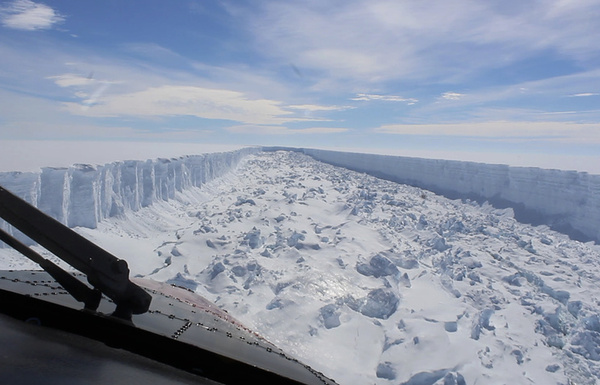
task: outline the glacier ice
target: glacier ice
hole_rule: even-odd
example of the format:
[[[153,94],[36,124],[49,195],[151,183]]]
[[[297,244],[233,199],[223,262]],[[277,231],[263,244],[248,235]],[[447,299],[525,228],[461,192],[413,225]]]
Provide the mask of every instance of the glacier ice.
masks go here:
[[[357,300],[353,298],[347,299],[347,304],[351,309],[360,313],[366,316],[381,319],[388,319],[397,310],[400,300],[395,292],[381,288],[371,290],[366,297]]]
[[[341,383],[471,384],[480,382],[521,383],[527,371],[527,382],[592,384],[600,375],[599,357],[600,335],[597,306],[597,279],[600,267],[599,246],[574,241],[543,226],[522,225],[513,218],[513,211],[466,200],[449,200],[436,194],[324,164],[298,152],[257,153],[243,159],[225,178],[178,195],[167,203],[151,204],[164,198],[151,187],[110,188],[118,198],[114,210],[128,215],[100,220],[97,230],[77,229],[100,243],[131,254],[132,273],[194,289],[306,362],[330,372]],[[39,201],[39,174],[15,175],[2,176],[31,182],[13,183],[29,201]],[[56,183],[45,187],[74,195],[72,182],[65,184],[65,168],[45,172]],[[72,207],[61,199],[44,198],[45,204],[68,221]],[[121,170],[119,180],[135,180],[135,167]],[[100,167],[81,167],[76,171],[91,177]],[[136,195],[143,209],[132,213]],[[77,193],[84,197],[94,193],[89,187]],[[170,165],[168,160],[154,161],[160,168]],[[168,219],[163,226],[155,223],[158,217]],[[11,261],[11,250],[6,250],[7,266]]]
[[[318,160],[385,179],[422,188],[453,199],[467,198],[483,202],[487,201],[498,207],[512,207],[516,218],[524,223],[545,224],[558,231],[563,232],[579,240],[591,240],[600,241],[600,175],[591,175],[585,172],[568,171],[468,162],[333,151],[316,149],[293,149],[302,152]]]
[[[320,314],[322,318],[324,325],[326,329],[331,329],[337,327],[341,325],[340,314],[338,310],[336,305],[332,304],[324,305],[320,310]]]
[[[419,187],[454,199],[458,198],[489,202],[498,207],[512,207],[516,219],[526,223],[545,224],[576,239],[600,241],[600,175],[593,175],[583,172],[567,171],[467,162],[332,151],[303,148],[284,148],[302,152],[318,160],[397,182]],[[118,215],[128,209],[136,211],[158,200],[173,199],[176,192],[192,186],[198,186],[227,171],[246,155],[257,152],[261,148],[245,148],[233,152],[189,156],[180,158],[117,162],[101,166],[75,165],[68,168],[44,168],[40,173],[0,172],[0,184],[70,227],[78,226],[95,228],[102,219]],[[370,209],[376,193],[362,188],[354,199],[353,214]],[[446,230],[460,231],[461,222],[453,218],[446,225]],[[439,250],[446,247],[444,238],[432,240],[432,246]],[[240,197],[237,204],[253,204],[253,199]],[[299,198],[297,194],[284,192],[291,202]],[[420,226],[427,226],[427,219],[423,215],[419,219]],[[391,205],[405,204],[388,198],[387,203]],[[261,150],[274,151],[281,147],[265,147]],[[321,193],[316,189],[309,194]]]
[[[243,157],[259,150],[255,148],[244,148],[237,151],[180,157],[180,158],[139,161],[120,161],[99,166],[77,164],[67,168],[43,168],[40,173],[26,172],[16,172],[0,173],[0,185],[11,191],[62,223],[70,227],[96,228],[100,220],[122,214],[127,210],[137,211],[157,201],[174,199],[177,193],[191,187],[198,187],[233,169]],[[11,233],[15,230],[0,220],[1,225]]]
[[[357,264],[356,268],[359,273],[366,276],[373,276],[377,278],[388,276],[392,275],[393,276],[399,275],[399,271],[397,267],[388,259],[380,254],[377,254],[371,258],[368,264],[362,263]]]
[[[395,369],[393,367],[391,362],[387,362],[383,363],[380,363],[377,368],[376,373],[377,378],[380,378],[390,380],[394,380],[396,377]]]
[[[450,371],[449,369],[441,369],[436,371],[428,372],[420,372],[411,377],[409,380],[400,385],[433,385],[439,380],[445,377]]]

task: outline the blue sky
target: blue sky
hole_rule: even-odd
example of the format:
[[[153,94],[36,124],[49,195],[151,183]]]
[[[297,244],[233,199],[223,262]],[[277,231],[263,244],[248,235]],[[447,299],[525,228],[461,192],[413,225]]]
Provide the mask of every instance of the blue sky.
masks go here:
[[[0,140],[144,141],[337,147],[405,153],[469,154],[474,153],[548,157],[571,156],[600,157],[600,0],[455,0],[451,1],[417,0],[187,1],[129,0],[91,1],[69,0],[39,2],[19,0],[0,1]]]

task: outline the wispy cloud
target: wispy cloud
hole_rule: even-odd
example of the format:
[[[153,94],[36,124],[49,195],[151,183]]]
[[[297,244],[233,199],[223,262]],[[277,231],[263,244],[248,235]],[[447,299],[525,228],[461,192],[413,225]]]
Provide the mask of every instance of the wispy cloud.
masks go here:
[[[600,93],[595,93],[587,92],[585,93],[580,93],[569,95],[569,97],[582,97],[599,96],[600,94]]]
[[[44,4],[34,2],[30,0],[16,0],[0,8],[0,20],[5,27],[15,29],[31,31],[49,29],[55,25],[64,21],[64,17],[52,8]]]
[[[495,138],[507,140],[519,139],[524,140],[536,139],[541,140],[562,141],[572,143],[600,143],[600,124],[584,124],[569,122],[530,122],[518,121],[514,122],[508,121],[493,121],[491,122],[444,124],[424,124],[420,125],[398,124],[382,125],[374,131],[381,133],[407,135],[443,136],[486,138]]]
[[[454,92],[446,92],[441,95],[442,100],[443,99],[450,100],[458,100],[462,99],[465,95],[460,93]]]
[[[304,134],[328,134],[341,133],[345,132],[350,131],[348,128],[338,127],[308,127],[310,128],[298,129],[293,129],[289,130],[290,132]]]
[[[405,98],[400,96],[392,95],[367,94],[364,93],[360,93],[350,100],[359,101],[374,101],[397,102],[404,102],[410,105],[414,104],[418,102],[418,100],[414,98]]]
[[[94,80],[92,75],[86,77],[78,74],[67,73],[67,74],[52,76],[48,77],[48,79],[53,80],[59,87],[64,87],[88,86],[94,84],[95,80]]]
[[[63,103],[71,114],[95,117],[123,117],[132,116],[146,118],[154,117],[185,116],[192,116],[208,119],[230,120],[249,124],[266,125],[282,124],[287,122],[307,120],[306,118],[296,117],[290,112],[284,109],[284,105],[278,101],[258,98],[254,99],[241,92],[222,89],[215,89],[193,86],[187,86],[165,85],[166,86],[153,87],[137,92],[108,96],[96,104],[85,110],[80,104],[69,102]]]
[[[286,126],[268,125],[253,125],[250,124],[246,125],[238,125],[227,127],[226,130],[234,133],[258,135],[292,135],[315,134],[335,134],[350,131],[346,128],[336,127],[313,127],[297,129],[292,129]]]
[[[384,0],[336,2],[334,7],[321,2],[281,2],[273,0],[244,11],[253,15],[245,19],[258,47],[270,47],[266,53],[286,63],[292,62],[299,67],[322,72],[326,77],[357,82],[385,82],[396,79],[430,79],[457,80],[476,71],[494,70],[549,51],[558,52],[571,60],[592,63],[599,57],[594,38],[600,33],[600,25],[593,16],[598,12],[598,1],[541,1],[526,5],[521,2],[483,2],[471,0],[460,0],[446,3],[430,0],[407,2]],[[341,81],[333,85],[345,84]]]
[[[61,75],[48,77],[48,79],[52,80],[59,86],[65,88],[75,88],[74,96],[84,100],[81,100],[85,110],[86,109],[98,103],[111,85],[112,84],[121,83],[119,82],[103,80],[98,80],[94,78],[94,74],[92,73],[85,77],[77,74],[68,73]]]
[[[312,112],[323,111],[342,111],[355,108],[354,107],[348,106],[325,105],[304,104],[302,105],[288,105],[286,108],[297,110],[308,111]]]

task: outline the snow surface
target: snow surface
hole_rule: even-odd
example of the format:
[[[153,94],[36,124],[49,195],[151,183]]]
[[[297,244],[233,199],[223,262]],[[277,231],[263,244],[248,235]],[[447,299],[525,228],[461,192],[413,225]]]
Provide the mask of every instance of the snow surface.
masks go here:
[[[537,225],[545,224],[576,239],[584,241],[600,241],[600,175],[593,175],[583,172],[556,170],[469,162],[311,149],[286,148],[292,151],[300,151],[322,161],[397,182],[423,188],[453,199],[468,198],[482,203],[486,201],[499,208],[512,207],[518,221]],[[94,228],[101,219],[120,214],[125,209],[137,210],[157,200],[172,198],[174,193],[190,186],[197,186],[229,170],[245,154],[259,151],[260,147],[246,147],[235,151],[141,161],[125,161],[101,165],[80,163],[67,167],[43,167],[41,172],[22,171],[0,172],[0,184],[24,198],[70,227],[81,226]],[[76,151],[68,156],[63,154],[75,150],[70,142],[51,142],[60,150],[62,162],[69,158],[100,160],[99,154],[107,146],[100,146],[86,156]],[[198,145],[165,145],[161,151],[159,146],[147,144],[131,152],[138,155],[198,149]],[[111,144],[103,159],[112,154],[124,154],[129,147]],[[35,142],[43,154],[50,153],[42,142]],[[281,148],[271,147],[263,150],[274,151]],[[81,149],[90,149],[89,145],[83,144]]]
[[[593,175],[583,172],[544,169],[529,167],[512,167],[501,165],[456,161],[342,152],[311,149],[303,149],[302,151],[318,160],[388,179],[400,183],[404,183],[426,189],[451,198],[469,198],[482,202],[487,201],[498,207],[512,207],[518,220],[528,223],[550,225],[552,228],[584,241],[591,240],[600,241],[600,175]]]
[[[232,156],[219,170],[221,177],[172,191],[168,199],[155,199],[151,205],[130,205],[144,196],[126,189],[113,189],[117,202],[128,202],[118,216],[104,216],[95,229],[80,227],[76,230],[118,256],[128,259],[132,274],[189,288],[208,298],[288,352],[342,384],[409,384],[413,385],[519,383],[554,384],[595,384],[600,377],[600,288],[600,246],[579,242],[546,227],[523,224],[514,219],[513,209],[499,209],[473,201],[452,200],[423,189],[389,181],[317,161],[299,152],[281,151]],[[0,249],[0,269],[35,267],[10,249]],[[15,191],[34,200],[37,189]],[[72,199],[59,194],[61,204],[70,207]],[[597,191],[591,189],[586,199],[597,199]],[[40,180],[26,173],[23,180]]]

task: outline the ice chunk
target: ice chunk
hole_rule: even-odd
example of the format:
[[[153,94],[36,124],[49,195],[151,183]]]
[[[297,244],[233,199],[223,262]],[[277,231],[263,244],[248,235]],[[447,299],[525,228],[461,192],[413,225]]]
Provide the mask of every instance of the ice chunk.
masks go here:
[[[244,241],[251,249],[255,249],[261,247],[263,244],[263,240],[261,237],[261,232],[259,229],[253,228],[252,230],[247,233],[244,237]]]
[[[284,303],[281,299],[277,298],[275,298],[266,305],[266,309],[268,310],[279,309],[284,307]]]
[[[429,241],[428,245],[434,249],[438,251],[442,252],[450,248],[452,246],[447,245],[445,239],[442,237],[438,236]]]
[[[337,327],[341,325],[340,319],[339,318],[340,314],[337,309],[336,305],[330,304],[325,306],[320,309],[320,314],[324,324],[325,328],[329,329]]]
[[[496,330],[494,326],[490,324],[490,319],[493,314],[494,314],[494,310],[490,309],[484,309],[480,316],[480,320],[479,322],[481,326],[487,330],[491,331]]]
[[[559,349],[563,349],[565,345],[565,342],[563,338],[557,334],[553,334],[553,335],[548,336],[546,340],[547,344],[551,347],[555,347]]]
[[[412,286],[411,283],[410,279],[407,273],[404,273],[399,279],[399,284],[403,285],[404,287],[409,288]]]
[[[235,201],[235,206],[240,206],[246,204],[254,206],[256,205],[255,201],[253,199],[241,197],[238,197],[236,203]]]
[[[600,320],[598,316],[599,315],[593,315],[584,319],[583,322],[584,326],[586,330],[592,331],[600,333]]]
[[[417,259],[408,257],[409,258],[402,258],[398,259],[397,264],[398,266],[404,269],[410,270],[411,269],[415,269],[419,267],[419,263]]]
[[[562,290],[556,290],[548,286],[544,285],[542,288],[542,292],[546,293],[547,294],[551,297],[564,304],[568,304],[567,303],[570,297],[570,293],[568,291]]]
[[[370,291],[367,297],[360,300],[350,300],[347,305],[354,310],[359,312],[366,316],[381,319],[386,319],[393,314],[394,314],[397,309],[399,302],[399,298],[391,291],[380,288]]]
[[[217,247],[213,241],[209,239],[207,240],[206,241],[206,245],[211,248],[216,249]]]
[[[294,247],[299,250],[305,249],[312,250],[317,250],[321,249],[320,245],[316,243],[306,243],[298,241],[295,245]]]
[[[511,353],[516,359],[518,365],[519,365],[523,364],[524,360],[523,357],[523,353],[521,350],[517,349],[516,349],[511,352]]]
[[[567,305],[567,308],[570,313],[575,317],[578,317],[580,310],[581,312],[582,306],[583,306],[581,301],[569,301]]]
[[[450,373],[452,372],[445,374],[443,385],[466,385],[466,382],[463,376],[459,373]]]
[[[247,268],[243,266],[239,266],[239,265],[238,266],[234,266],[231,270],[234,275],[238,277],[242,277],[246,275],[247,271]]]
[[[433,385],[439,380],[445,377],[448,372],[449,374],[450,369],[442,369],[429,372],[420,372],[414,375],[407,381],[400,385]]]
[[[514,274],[503,278],[503,280],[511,285],[520,287],[521,286],[527,281],[525,277],[523,277],[520,273],[516,273]]]
[[[282,214],[274,218],[277,223],[279,223],[285,220],[287,218]]]
[[[586,331],[576,333],[571,342],[571,351],[593,361],[600,361],[600,333],[593,331],[586,330]]]
[[[458,325],[456,321],[450,321],[444,323],[444,327],[447,332],[456,332],[458,329]]]
[[[487,308],[489,309],[485,309],[481,312],[473,325],[471,332],[471,339],[478,340],[480,336],[482,328],[491,331],[495,330],[495,326],[490,323],[491,316],[494,314],[494,310]]]
[[[396,373],[393,367],[391,362],[386,362],[378,364],[377,368],[376,373],[377,378],[387,379],[388,380],[394,380],[396,377]]]
[[[179,251],[176,246],[174,246],[171,251],[171,254],[176,257],[180,257],[182,255]]]
[[[393,275],[394,276],[398,274],[399,272],[396,266],[388,259],[380,254],[377,254],[370,259],[369,264],[362,263],[358,264],[356,268],[359,273],[366,276],[373,276],[377,278]]]
[[[306,240],[305,239],[305,235],[301,233],[294,231],[292,235],[287,239],[287,245],[291,247],[296,247],[300,241]]]
[[[454,287],[451,277],[446,274],[442,274],[441,278],[440,276],[440,281],[443,287],[449,292],[457,298],[460,298],[462,294],[459,290]]]
[[[224,271],[225,271],[225,266],[220,262],[219,262],[215,264],[211,270],[210,276],[211,280]]]

